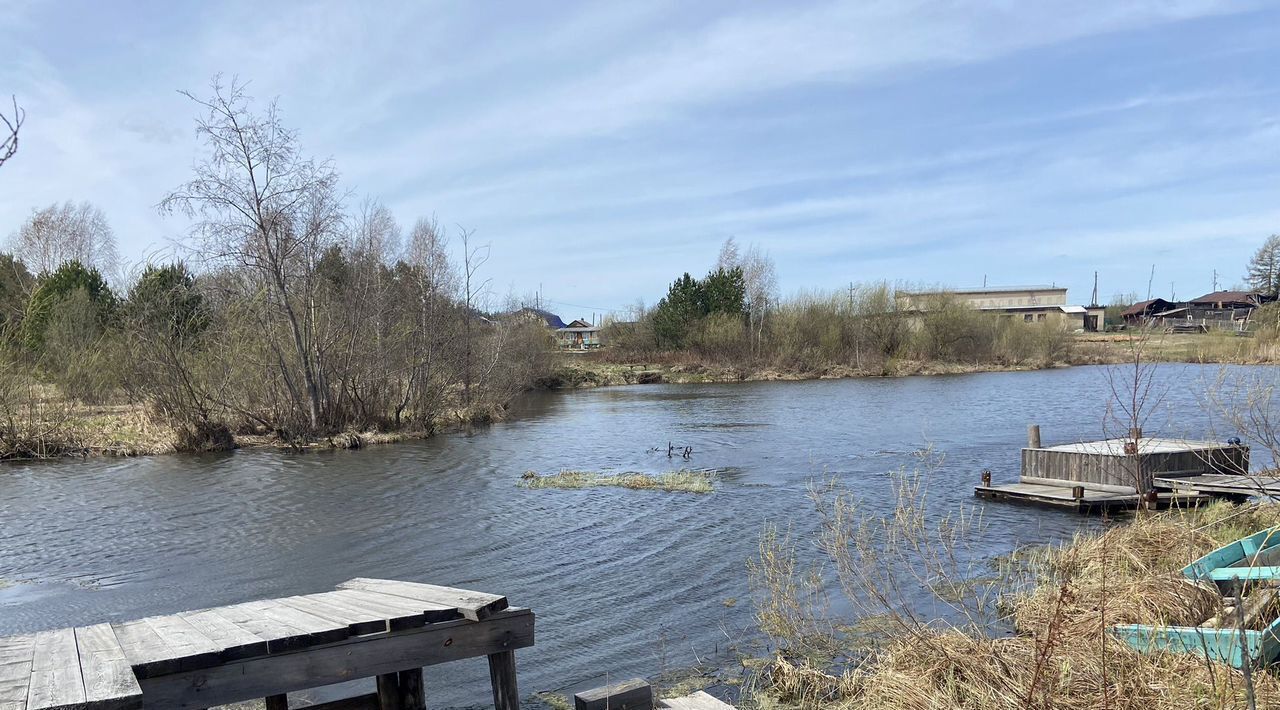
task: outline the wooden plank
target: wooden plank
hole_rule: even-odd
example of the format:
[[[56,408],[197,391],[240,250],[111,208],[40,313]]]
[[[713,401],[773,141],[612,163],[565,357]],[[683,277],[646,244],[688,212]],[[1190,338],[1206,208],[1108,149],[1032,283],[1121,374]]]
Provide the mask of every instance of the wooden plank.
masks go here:
[[[34,650],[34,635],[23,635],[0,639],[0,707],[9,710],[25,710],[31,678],[31,669]]]
[[[222,617],[234,625],[250,633],[266,642],[268,653],[276,653],[305,647],[311,644],[306,631],[263,615],[242,605],[232,605],[207,610],[212,614]]]
[[[127,710],[142,707],[141,688],[111,625],[103,623],[74,629],[85,693],[85,702],[100,710]]]
[[[735,710],[734,706],[728,704],[703,691],[698,691],[690,695],[677,698],[665,699],[659,702],[658,707],[665,708],[669,710]]]
[[[420,601],[397,596],[362,590],[340,589],[326,594],[345,601],[349,604],[387,614],[389,619],[393,620],[393,630],[408,628],[426,623],[436,623],[456,620],[464,618],[462,612],[455,607]]]
[[[220,655],[223,660],[236,660],[265,654],[269,651],[267,641],[235,624],[214,610],[207,609],[180,613],[179,616],[222,649]]]
[[[194,626],[177,616],[147,618],[112,624],[115,633],[138,678],[208,667],[219,662],[221,649],[216,643],[201,634]]]
[[[74,629],[66,628],[36,633],[27,701],[27,710],[39,710],[84,704],[85,691]]]
[[[278,653],[341,640],[351,635],[347,625],[313,616],[273,601],[258,601],[218,608],[211,610],[266,641],[269,653]]]
[[[384,614],[364,609],[354,608],[337,599],[326,599],[317,594],[277,599],[281,604],[318,617],[347,625],[352,635],[386,632],[390,630],[388,620]]]
[[[588,690],[574,695],[575,710],[650,710],[653,706],[653,695],[652,688],[648,682],[639,678],[629,680]]]
[[[403,597],[434,604],[457,608],[465,618],[475,621],[484,619],[496,612],[509,608],[506,596],[427,584],[367,578],[356,578],[338,585],[340,589],[356,589]]]
[[[534,643],[534,614],[526,609],[511,609],[494,615],[484,622],[455,621],[429,625],[401,632],[350,638],[342,642],[311,648],[305,653],[270,654],[264,657],[227,663],[205,670],[185,672],[140,680],[148,708],[203,708],[250,700],[284,692],[293,692],[335,683],[527,647]]]

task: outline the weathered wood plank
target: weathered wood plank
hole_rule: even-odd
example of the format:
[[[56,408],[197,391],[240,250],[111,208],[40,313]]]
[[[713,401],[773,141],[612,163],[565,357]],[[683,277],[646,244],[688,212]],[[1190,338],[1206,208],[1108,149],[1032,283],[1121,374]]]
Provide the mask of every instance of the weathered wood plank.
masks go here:
[[[653,694],[651,685],[643,679],[636,678],[630,680],[587,690],[574,695],[575,710],[650,710],[653,706]]]
[[[206,667],[219,663],[221,648],[214,642],[201,634],[189,623],[177,616],[151,617],[138,620],[111,624],[117,637],[138,678]]]
[[[482,620],[497,612],[509,607],[505,596],[448,587],[419,583],[367,578],[356,578],[338,585],[340,589],[358,589],[407,598],[457,608],[465,618],[472,620]]]
[[[222,607],[211,610],[267,642],[269,653],[278,653],[341,640],[349,636],[349,629],[345,624],[326,620],[301,612],[275,602],[263,601]]]
[[[282,653],[249,660],[230,662],[209,669],[185,672],[140,680],[148,708],[204,708],[367,677],[527,647],[534,643],[534,614],[526,609],[499,612],[484,622],[455,621],[429,625],[401,632],[350,638],[342,642],[311,648],[305,653]]]
[[[404,619],[392,628],[408,628],[425,623],[436,623],[464,618],[461,611],[455,607],[437,604],[363,590],[340,589],[327,594],[359,607],[384,613],[391,619]]]
[[[74,629],[67,628],[36,633],[27,701],[27,710],[38,710],[63,707],[74,707],[85,702],[85,691]]]
[[[670,710],[736,710],[733,706],[723,702],[703,691],[698,691],[690,695],[677,698],[666,699],[659,701],[658,707]]]
[[[74,628],[77,645],[86,703],[99,710],[125,710],[142,707],[141,688],[112,627],[106,623]]]
[[[267,642],[249,631],[235,624],[214,610],[207,609],[179,613],[180,617],[221,648],[220,657],[224,660],[235,660],[264,654],[268,652]]]
[[[277,599],[281,604],[318,617],[347,625],[353,636],[390,631],[388,620],[384,614],[366,610],[357,609],[343,603],[339,600],[319,598],[320,594]]]
[[[34,648],[34,635],[23,635],[0,639],[0,708],[7,710],[25,710],[31,678],[31,671]]]

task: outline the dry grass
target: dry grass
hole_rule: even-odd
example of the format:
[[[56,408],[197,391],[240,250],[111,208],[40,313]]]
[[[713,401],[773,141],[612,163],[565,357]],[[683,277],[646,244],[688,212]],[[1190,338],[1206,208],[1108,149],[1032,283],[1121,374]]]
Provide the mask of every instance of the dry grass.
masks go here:
[[[1107,628],[1120,623],[1195,625],[1222,608],[1217,591],[1185,581],[1178,572],[1187,563],[1221,545],[1280,522],[1280,505],[1258,504],[1237,507],[1220,502],[1198,510],[1141,516],[1096,535],[1081,535],[1065,546],[1040,551],[1031,563],[1039,583],[1027,591],[1014,593],[1008,611],[1019,633],[999,639],[975,629],[924,627],[902,633],[843,672],[789,655],[776,657],[767,675],[761,704],[811,708],[1068,708],[1141,708],[1145,710],[1246,707],[1243,676],[1228,666],[1188,654],[1142,654],[1108,635]],[[1280,707],[1280,677],[1270,671],[1253,673],[1257,707]]]
[[[562,489],[579,489],[597,487],[620,487],[637,490],[650,490],[704,494],[713,492],[716,475],[713,471],[683,469],[655,475],[635,472],[612,474],[589,471],[565,470],[555,474],[543,475],[530,471],[523,474],[520,486],[532,489],[557,488]]]

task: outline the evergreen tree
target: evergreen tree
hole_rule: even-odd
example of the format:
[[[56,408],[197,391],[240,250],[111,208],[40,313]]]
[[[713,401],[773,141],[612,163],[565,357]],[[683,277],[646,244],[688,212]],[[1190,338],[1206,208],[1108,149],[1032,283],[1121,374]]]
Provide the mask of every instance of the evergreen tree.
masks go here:
[[[1280,295],[1280,235],[1272,234],[1254,254],[1247,266],[1246,280],[1250,287],[1260,293],[1273,298]]]
[[[115,304],[115,296],[97,269],[87,268],[78,261],[73,260],[65,263],[52,273],[41,279],[32,295],[22,326],[23,340],[30,349],[37,350],[42,346],[46,329],[55,312],[62,304],[83,298],[92,306],[94,324],[100,327],[105,324],[112,314]]]

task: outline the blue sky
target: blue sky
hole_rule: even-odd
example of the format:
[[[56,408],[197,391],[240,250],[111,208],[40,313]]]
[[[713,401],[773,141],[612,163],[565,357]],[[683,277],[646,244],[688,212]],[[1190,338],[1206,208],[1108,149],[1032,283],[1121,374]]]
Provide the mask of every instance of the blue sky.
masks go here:
[[[354,198],[375,194],[407,225],[422,214],[471,229],[493,248],[488,269],[496,299],[537,289],[567,318],[657,299],[681,271],[705,272],[725,237],[759,245],[775,259],[783,293],[875,280],[954,285],[1057,283],[1085,303],[1098,270],[1102,301],[1119,291],[1144,293],[1154,263],[1154,295],[1189,297],[1211,290],[1214,268],[1225,286],[1240,281],[1247,257],[1268,234],[1280,231],[1280,4],[1227,1],[742,3],[738,2],[529,3],[0,2],[0,94],[16,93],[29,115],[19,155],[0,170],[0,237],[13,231],[33,208],[63,199],[90,200],[104,209],[129,260],[164,258],[186,228],[180,219],[159,217],[153,206],[186,177],[199,152],[193,130],[194,107],[177,89],[203,93],[216,72],[245,78],[260,101],[278,96],[286,122],[298,129],[307,152],[334,160]]]

